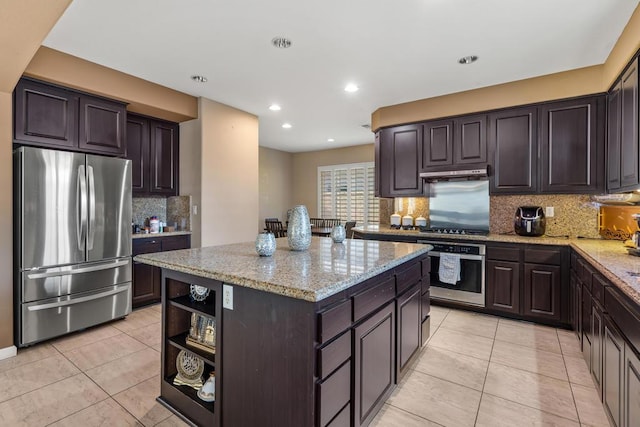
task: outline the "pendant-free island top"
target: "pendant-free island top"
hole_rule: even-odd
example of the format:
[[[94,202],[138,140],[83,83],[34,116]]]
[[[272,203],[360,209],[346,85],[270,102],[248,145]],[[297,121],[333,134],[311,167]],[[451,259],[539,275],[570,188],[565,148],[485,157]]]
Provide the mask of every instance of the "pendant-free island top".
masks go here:
[[[432,246],[406,243],[346,239],[343,243],[335,243],[329,238],[314,237],[309,249],[305,251],[292,251],[288,247],[286,238],[277,239],[277,249],[271,257],[259,257],[252,242],[140,255],[134,257],[136,261],[172,270],[277,294],[314,302],[321,300],[392,268],[429,251]]]

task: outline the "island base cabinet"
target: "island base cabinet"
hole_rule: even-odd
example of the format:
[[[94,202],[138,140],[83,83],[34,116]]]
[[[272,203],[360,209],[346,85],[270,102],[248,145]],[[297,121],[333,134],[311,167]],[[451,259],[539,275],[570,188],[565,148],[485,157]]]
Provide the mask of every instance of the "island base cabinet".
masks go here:
[[[417,285],[397,299],[397,309],[398,319],[397,326],[398,348],[397,373],[397,383],[406,374],[411,363],[421,346],[421,342],[420,338],[421,332],[421,289],[420,284]]]
[[[358,427],[368,425],[375,416],[379,409],[390,395],[395,385],[395,303],[391,302],[366,320],[354,327],[354,350],[355,361],[354,390],[354,425]]]

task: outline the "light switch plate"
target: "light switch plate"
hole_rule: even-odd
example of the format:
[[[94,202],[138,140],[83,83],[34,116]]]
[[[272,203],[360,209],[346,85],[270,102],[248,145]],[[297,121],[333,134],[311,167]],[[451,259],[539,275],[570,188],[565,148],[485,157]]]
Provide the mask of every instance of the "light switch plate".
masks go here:
[[[233,310],[233,286],[224,284],[223,287],[223,308],[230,309],[228,310]]]
[[[555,216],[554,206],[547,206],[545,212],[545,216],[550,218]]]

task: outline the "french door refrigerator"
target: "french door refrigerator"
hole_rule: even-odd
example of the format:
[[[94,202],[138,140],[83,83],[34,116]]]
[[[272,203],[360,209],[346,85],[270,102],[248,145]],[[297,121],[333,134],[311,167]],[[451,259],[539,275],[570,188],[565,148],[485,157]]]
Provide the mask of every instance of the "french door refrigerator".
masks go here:
[[[131,248],[131,164],[129,160],[29,147],[20,147],[14,151],[14,284],[16,344],[21,347],[124,316],[131,312],[131,283],[132,271]]]

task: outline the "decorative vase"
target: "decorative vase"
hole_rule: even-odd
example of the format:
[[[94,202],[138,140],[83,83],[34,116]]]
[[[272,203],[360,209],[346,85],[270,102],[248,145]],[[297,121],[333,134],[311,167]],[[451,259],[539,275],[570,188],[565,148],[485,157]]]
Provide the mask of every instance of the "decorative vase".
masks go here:
[[[302,205],[299,205],[292,208],[288,226],[287,229],[287,238],[290,249],[296,251],[303,251],[308,249],[311,243],[311,229],[310,220],[306,206]]]
[[[256,238],[255,245],[255,249],[259,256],[266,257],[272,256],[276,249],[276,241],[275,237],[273,233],[260,233]]]
[[[331,235],[330,235],[334,243],[339,243],[343,242],[346,237],[346,231],[343,225],[337,225],[332,228]]]

